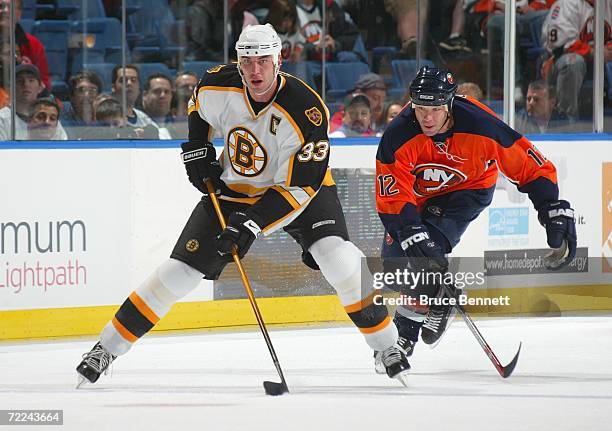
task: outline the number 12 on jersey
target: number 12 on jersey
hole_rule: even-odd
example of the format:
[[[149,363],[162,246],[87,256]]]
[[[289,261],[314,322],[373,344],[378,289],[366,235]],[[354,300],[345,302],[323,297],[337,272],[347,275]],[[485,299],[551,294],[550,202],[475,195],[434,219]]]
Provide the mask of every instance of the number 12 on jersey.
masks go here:
[[[395,178],[390,174],[382,174],[377,176],[378,186],[378,192],[380,196],[391,196],[399,193],[399,190],[393,188],[396,182]]]

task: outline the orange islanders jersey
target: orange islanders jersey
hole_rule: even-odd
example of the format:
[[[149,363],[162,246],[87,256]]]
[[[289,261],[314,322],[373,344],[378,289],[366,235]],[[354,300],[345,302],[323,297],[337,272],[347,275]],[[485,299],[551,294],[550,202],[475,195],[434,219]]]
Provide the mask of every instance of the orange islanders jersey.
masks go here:
[[[464,189],[481,189],[495,187],[499,169],[523,192],[528,194],[536,209],[540,208],[545,202],[559,199],[555,167],[527,139],[500,120],[489,109],[472,98],[456,96],[452,106],[453,125],[447,132],[430,137],[423,134],[412,107],[408,104],[388,127],[381,138],[376,157],[376,200],[377,210],[387,231],[395,238],[404,225],[420,222],[419,209],[427,199]]]
[[[317,93],[297,78],[281,72],[278,77],[278,90],[269,103],[257,103],[251,100],[238,72],[236,64],[217,66],[206,71],[196,88],[188,106],[189,141],[211,141],[214,134],[219,133],[223,138],[224,149],[219,158],[223,171],[221,178],[223,182],[220,199],[252,205],[250,210],[260,220],[263,233],[268,234],[290,223],[306,208],[321,186],[334,184],[328,167],[329,153],[328,124],[329,113]]]

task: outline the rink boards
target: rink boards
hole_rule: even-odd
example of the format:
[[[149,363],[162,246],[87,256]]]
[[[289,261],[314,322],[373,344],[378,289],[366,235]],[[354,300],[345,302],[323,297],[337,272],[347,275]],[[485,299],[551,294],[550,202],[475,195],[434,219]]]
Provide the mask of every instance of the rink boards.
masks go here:
[[[169,253],[188,215],[199,198],[198,192],[187,183],[176,143],[143,142],[121,144],[124,148],[112,148],[106,143],[62,142],[63,148],[47,148],[48,144],[3,143],[0,160],[2,199],[0,216],[0,340],[7,339],[93,334],[97,333],[127,296]],[[587,141],[575,139],[536,141],[538,148],[558,166],[561,196],[571,202],[576,211],[581,262],[565,274],[544,274],[537,266],[537,256],[531,251],[546,248],[545,234],[527,197],[518,193],[509,182],[500,182],[492,204],[470,227],[453,254],[458,256],[481,257],[485,250],[485,266],[490,265],[486,289],[471,290],[470,296],[511,296],[510,306],[502,307],[476,307],[472,311],[488,313],[534,313],[568,311],[611,310],[612,303],[612,141],[608,135]],[[155,330],[168,330],[255,324],[247,301],[243,299],[220,299],[219,294],[223,287],[203,280],[200,287],[177,305]],[[278,324],[347,320],[336,298],[324,286],[311,288],[305,294],[288,279],[289,288],[262,286],[260,304],[267,322]],[[358,170],[360,185],[373,173],[376,140],[342,140],[333,142],[331,165],[337,172]],[[358,201],[352,209],[343,202],[349,221],[352,213],[362,220]],[[255,269],[274,267],[275,260],[270,258],[269,266],[255,265]],[[348,177],[348,193],[358,177]],[[354,242],[366,241],[352,234]]]

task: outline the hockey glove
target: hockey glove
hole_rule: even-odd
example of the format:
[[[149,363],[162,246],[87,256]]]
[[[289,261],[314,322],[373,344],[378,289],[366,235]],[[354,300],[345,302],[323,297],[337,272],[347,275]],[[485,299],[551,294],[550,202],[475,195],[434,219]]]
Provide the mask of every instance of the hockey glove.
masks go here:
[[[231,253],[233,247],[236,247],[238,254],[240,258],[244,257],[255,239],[262,233],[259,224],[246,214],[242,212],[232,212],[229,217],[226,227],[217,238],[216,243],[217,252],[222,256],[227,257],[230,262],[232,260]]]
[[[194,187],[204,194],[209,194],[205,183],[209,178],[213,183],[215,190],[219,190],[219,186],[221,182],[220,177],[222,173],[222,169],[219,164],[216,158],[216,151],[211,143],[199,141],[191,141],[182,143],[181,147],[183,151],[181,155],[189,180]]]
[[[414,224],[405,226],[398,234],[401,247],[408,258],[411,268],[416,271],[424,270],[430,272],[446,272],[448,268],[448,262],[444,255],[444,251],[440,245],[430,238],[427,228],[422,224]]]
[[[574,216],[574,211],[570,206],[569,202],[562,200],[547,203],[538,211],[538,219],[541,225],[545,227],[547,236],[547,243],[554,250],[544,257],[545,265],[548,269],[557,270],[569,264],[574,258],[576,254],[577,243],[576,228]]]

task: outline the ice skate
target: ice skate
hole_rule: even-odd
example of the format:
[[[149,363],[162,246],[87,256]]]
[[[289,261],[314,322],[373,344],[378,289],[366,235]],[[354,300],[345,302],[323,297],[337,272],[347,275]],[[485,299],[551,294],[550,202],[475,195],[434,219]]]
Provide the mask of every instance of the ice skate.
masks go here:
[[[106,373],[110,364],[117,358],[110,353],[98,342],[92,349],[90,352],[84,354],[82,362],[77,366],[76,370],[79,377],[79,381],[77,385],[77,389],[85,382],[94,383],[97,381],[102,373]]]
[[[455,307],[451,305],[439,304],[432,304],[421,328],[421,338],[425,344],[435,347],[441,339],[449,325],[455,317],[457,311]],[[456,298],[461,294],[461,290],[453,287],[449,287],[453,293],[453,297]],[[446,297],[445,293],[442,297]]]
[[[397,341],[397,346],[402,349],[406,357],[410,357],[413,353],[415,342],[408,339],[400,336]],[[387,372],[386,368],[382,361],[382,355],[378,355],[379,352],[374,351],[375,366],[375,370],[377,374],[386,374]]]
[[[377,352],[377,360],[380,360],[385,369],[386,374],[391,378],[394,378],[400,381],[404,386],[408,386],[408,381],[407,376],[410,369],[410,365],[402,348],[396,343],[395,345],[388,348],[386,350]]]

